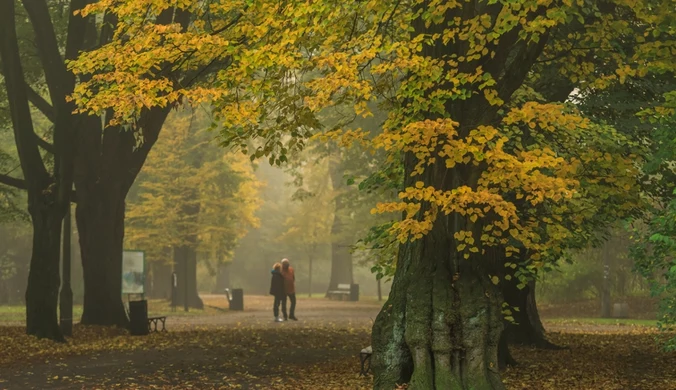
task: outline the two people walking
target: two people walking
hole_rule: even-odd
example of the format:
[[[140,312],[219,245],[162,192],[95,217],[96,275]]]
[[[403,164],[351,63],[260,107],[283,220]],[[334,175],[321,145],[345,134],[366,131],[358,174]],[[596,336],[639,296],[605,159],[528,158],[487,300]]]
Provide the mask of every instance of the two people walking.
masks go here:
[[[298,320],[295,316],[296,299],[295,292],[295,276],[294,269],[291,267],[288,259],[284,258],[281,262],[275,263],[271,272],[272,276],[271,280],[270,295],[274,295],[273,313],[277,322],[282,322],[289,319],[294,320]],[[287,297],[290,301],[290,307],[289,314],[287,317]],[[279,306],[281,305],[283,319],[279,314]]]

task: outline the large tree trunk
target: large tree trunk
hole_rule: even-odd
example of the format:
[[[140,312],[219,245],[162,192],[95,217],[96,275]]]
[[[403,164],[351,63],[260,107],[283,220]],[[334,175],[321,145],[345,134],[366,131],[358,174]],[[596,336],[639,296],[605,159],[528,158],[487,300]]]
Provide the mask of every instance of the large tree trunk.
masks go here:
[[[126,326],[128,321],[123,304],[121,290],[122,259],[124,235],[125,199],[130,188],[141,169],[150,150],[156,141],[170,108],[151,110],[143,114],[138,124],[144,140],[142,145],[138,147],[136,136],[133,132],[114,127],[102,129],[100,118],[90,117],[83,127],[83,131],[79,134],[78,154],[75,161],[75,182],[77,201],[76,216],[84,276],[85,291],[82,323],[93,325],[111,325]]]
[[[91,325],[115,325],[123,327],[127,326],[128,321],[121,295],[125,201],[126,191],[113,183],[89,182],[77,182],[77,199],[76,218],[79,235],[84,281],[84,302],[81,323]]]
[[[375,321],[372,334],[374,382],[374,389],[393,389],[396,384],[409,383],[409,389],[423,390],[470,389],[477,390],[502,389],[498,365],[498,346],[502,329],[502,315],[500,309],[500,292],[491,282],[488,276],[487,259],[477,258],[466,260],[456,252],[452,233],[448,231],[450,217],[439,217],[431,231],[421,239],[403,244],[400,248],[395,275],[390,296]]]
[[[204,305],[198,293],[197,288],[196,269],[197,271],[196,252],[192,247],[188,246],[174,248],[174,272],[176,272],[178,280],[178,294],[177,305],[185,305],[187,298],[187,306],[192,308],[203,309]]]
[[[483,219],[473,223],[457,213],[446,215],[423,201],[417,216],[433,210],[436,218],[429,232],[413,242],[407,241],[400,246],[392,288],[388,299],[375,321],[372,334],[374,385],[376,389],[393,389],[398,384],[409,383],[409,389],[422,390],[485,390],[504,389],[499,373],[498,348],[503,327],[501,290],[492,283],[489,276],[501,263],[502,258],[494,254],[475,254],[466,259],[457,250],[454,234],[462,230],[470,230],[475,238],[481,236]],[[521,46],[518,29],[504,34],[492,44],[495,55],[481,57],[479,61],[460,64],[460,71],[473,72],[479,64],[496,79],[504,74],[497,82],[495,89],[502,100],[508,103],[515,90],[521,86],[533,63],[541,53],[547,40],[547,34],[541,35],[537,43]],[[479,92],[468,87],[471,97],[437,102],[444,105],[443,113],[423,112],[417,107],[425,104],[403,105],[410,111],[402,110],[402,126],[406,124],[407,118],[436,120],[441,116],[447,116],[456,122],[457,138],[466,138],[477,126],[493,124],[499,119],[500,106],[491,104]],[[424,174],[416,173],[415,168],[419,161],[413,151],[407,151],[404,160],[404,187],[413,187],[416,181],[440,191],[452,191],[464,186],[476,189],[483,169],[481,161],[458,164],[446,169],[443,157],[428,165],[423,160]],[[434,61],[466,55],[470,44],[463,40],[456,42],[437,38],[432,42],[423,44],[420,55]],[[457,16],[467,21],[470,17],[495,16],[502,5],[478,7],[472,1],[458,8],[446,12],[447,21]],[[448,23],[427,23],[420,17],[413,21],[413,37],[423,34],[445,36]],[[425,88],[427,95],[415,94],[420,98],[429,98],[440,89],[450,90],[456,88],[441,81]],[[415,7],[424,14],[432,4],[424,0]],[[411,77],[426,77],[412,73]]]
[[[26,293],[26,329],[28,334],[59,341],[64,341],[57,319],[57,311],[60,281],[59,271],[60,255],[61,225],[64,213],[58,207],[42,204],[50,199],[32,197],[32,203],[29,207],[33,224],[33,252],[31,258],[30,269]]]

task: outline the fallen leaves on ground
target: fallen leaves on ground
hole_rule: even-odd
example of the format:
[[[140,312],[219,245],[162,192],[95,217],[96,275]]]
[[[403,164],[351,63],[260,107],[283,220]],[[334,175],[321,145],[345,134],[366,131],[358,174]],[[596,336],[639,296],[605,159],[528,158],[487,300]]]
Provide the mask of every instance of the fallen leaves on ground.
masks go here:
[[[567,348],[562,350],[541,350],[525,347],[512,347],[512,353],[519,363],[516,367],[508,368],[503,374],[503,379],[508,389],[538,390],[587,389],[621,390],[630,389],[661,390],[676,389],[676,373],[673,369],[676,364],[676,354],[663,352],[656,341],[659,336],[652,327],[626,327],[620,331],[607,326],[587,326],[583,328],[572,328],[563,333],[551,333],[548,338],[556,344]]]
[[[0,388],[17,389],[45,389],[68,388],[107,389],[367,389],[372,387],[371,377],[359,377],[359,350],[369,344],[370,325],[347,327],[325,322],[321,324],[300,322],[271,327],[263,327],[245,323],[218,327],[186,327],[180,330],[140,337],[127,336],[125,331],[111,328],[77,326],[69,344],[60,344],[24,336],[22,328],[0,328],[0,341],[4,347],[0,353]],[[549,334],[552,342],[570,348],[563,350],[539,350],[521,347],[511,348],[520,365],[504,372],[503,376],[507,389],[676,389],[676,354],[661,352],[655,341],[656,331],[647,327],[622,327],[621,332],[603,326],[595,327],[569,328],[570,332]]]
[[[370,378],[359,377],[359,350],[369,344],[369,327],[340,327],[329,322],[321,325],[283,324],[274,328],[267,328],[254,324],[241,324],[225,327],[186,327],[179,331],[152,334],[145,337],[128,336],[125,331],[113,328],[75,326],[73,338],[66,345],[25,336],[22,328],[0,327],[0,342],[12,347],[0,353],[0,389],[5,382],[12,389],[43,389],[86,385],[86,388],[110,389],[114,388],[173,389],[250,388],[273,389],[317,389],[371,388]]]

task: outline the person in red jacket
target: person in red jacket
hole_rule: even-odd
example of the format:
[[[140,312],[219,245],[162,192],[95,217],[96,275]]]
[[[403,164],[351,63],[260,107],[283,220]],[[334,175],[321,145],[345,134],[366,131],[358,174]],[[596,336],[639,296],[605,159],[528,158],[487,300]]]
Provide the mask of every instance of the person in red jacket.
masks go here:
[[[295,276],[294,269],[290,265],[289,259],[284,258],[281,263],[282,263],[282,270],[281,272],[284,279],[285,297],[283,306],[286,306],[286,298],[290,298],[289,319],[296,321],[298,320],[295,316],[296,299],[295,292]]]

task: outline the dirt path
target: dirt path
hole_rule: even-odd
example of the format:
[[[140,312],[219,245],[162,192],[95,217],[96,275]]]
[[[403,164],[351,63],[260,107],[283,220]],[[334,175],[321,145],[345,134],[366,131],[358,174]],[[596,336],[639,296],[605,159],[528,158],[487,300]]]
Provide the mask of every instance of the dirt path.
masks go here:
[[[193,325],[202,327],[219,326],[226,326],[236,324],[244,324],[258,328],[267,328],[285,326],[306,326],[316,324],[331,324],[342,327],[372,325],[381,307],[376,301],[356,302],[333,301],[319,298],[312,298],[298,297],[296,316],[300,321],[290,321],[280,324],[274,322],[272,310],[272,298],[263,296],[245,296],[244,311],[227,311],[222,315],[177,316],[169,319],[168,323],[174,326],[184,327]],[[206,305],[212,308],[227,310],[227,302],[222,296],[214,295],[202,295],[203,300]]]

